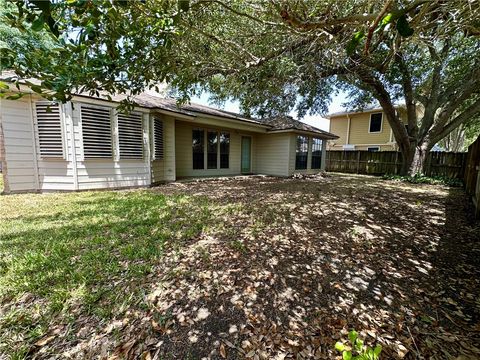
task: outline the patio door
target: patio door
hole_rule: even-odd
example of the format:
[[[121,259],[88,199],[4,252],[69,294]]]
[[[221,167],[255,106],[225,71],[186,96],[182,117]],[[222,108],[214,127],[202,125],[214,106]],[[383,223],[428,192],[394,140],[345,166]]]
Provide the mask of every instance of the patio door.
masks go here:
[[[251,137],[246,136],[242,136],[241,147],[241,172],[244,173],[250,173],[251,171]]]

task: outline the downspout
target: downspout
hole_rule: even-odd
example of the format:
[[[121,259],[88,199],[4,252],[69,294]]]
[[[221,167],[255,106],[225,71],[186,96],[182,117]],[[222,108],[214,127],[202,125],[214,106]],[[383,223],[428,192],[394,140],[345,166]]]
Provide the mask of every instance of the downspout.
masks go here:
[[[347,128],[346,143],[345,143],[347,146],[350,142],[350,131],[351,123],[351,119],[348,113],[347,116],[348,121]]]
[[[68,122],[70,126],[71,138],[70,149],[72,153],[72,168],[73,182],[74,190],[79,190],[78,181],[78,176],[77,161],[75,141],[75,129],[73,115],[73,106],[72,102],[69,102],[63,106],[66,111],[65,114],[65,122]]]
[[[40,190],[39,181],[39,174],[37,152],[37,139],[35,130],[36,128],[33,106],[32,103],[33,103],[32,94],[29,94],[29,101],[30,117],[32,136],[32,145],[33,159],[33,163],[35,182],[35,190],[38,191]]]

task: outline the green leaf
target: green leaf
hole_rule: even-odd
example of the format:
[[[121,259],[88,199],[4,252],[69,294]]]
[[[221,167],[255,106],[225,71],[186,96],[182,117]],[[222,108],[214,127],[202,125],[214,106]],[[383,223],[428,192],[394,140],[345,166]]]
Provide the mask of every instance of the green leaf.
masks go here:
[[[355,348],[357,351],[361,351],[363,346],[363,341],[357,338],[357,340],[355,342]]]
[[[384,16],[381,22],[381,25],[384,26],[390,23],[394,20],[393,15],[392,13],[388,13],[388,14]]]
[[[180,11],[187,12],[189,10],[190,6],[190,0],[178,0],[178,8]]]
[[[355,345],[355,341],[356,341],[358,337],[358,333],[354,330],[351,330],[348,335],[350,342],[351,340],[352,345]]]
[[[403,15],[398,18],[396,25],[396,28],[400,35],[404,37],[409,37],[413,35],[414,31],[410,26],[407,20],[407,19],[406,15]]]
[[[4,82],[0,81],[0,89],[9,89],[8,83],[7,85],[5,82]]]
[[[347,55],[351,56],[352,55],[362,39],[365,37],[365,34],[362,29],[361,31],[356,32],[353,38],[349,41],[346,47],[346,49]]]
[[[44,20],[43,14],[36,19],[32,22],[31,29],[34,31],[39,31],[43,29],[45,21]]]
[[[31,85],[30,88],[35,92],[41,94],[43,91],[42,87],[37,85]]]
[[[350,360],[352,359],[352,355],[351,351],[344,351],[342,355],[342,359],[345,360]]]
[[[335,344],[335,349],[339,351],[340,352],[344,351],[345,349],[345,345],[339,341]]]
[[[18,94],[7,96],[8,101],[9,100],[17,100],[21,98],[26,94],[23,93],[16,93]]]
[[[380,354],[382,350],[382,346],[379,344],[375,346],[374,350],[374,354],[378,359],[378,357]]]

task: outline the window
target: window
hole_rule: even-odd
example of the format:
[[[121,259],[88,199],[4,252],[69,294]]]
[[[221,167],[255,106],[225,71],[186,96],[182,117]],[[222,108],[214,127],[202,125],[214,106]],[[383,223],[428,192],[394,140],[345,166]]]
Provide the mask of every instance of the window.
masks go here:
[[[297,136],[296,143],[296,156],[295,169],[298,170],[303,170],[307,169],[308,147],[308,137],[304,136]]]
[[[220,132],[219,136],[220,138],[220,168],[229,168],[229,154],[230,138],[230,134],[226,132]]]
[[[382,124],[383,114],[381,113],[372,113],[370,116],[369,132],[372,133],[377,133],[382,131]]]
[[[210,169],[216,169],[217,167],[217,163],[218,143],[218,139],[217,132],[215,131],[208,131],[207,134],[207,168]]]
[[[112,138],[111,131],[110,110],[109,108],[105,108],[82,105],[81,108],[82,133],[84,153],[84,159],[105,158],[112,158]]]
[[[380,149],[380,147],[376,146],[374,147],[369,147],[368,146],[367,151],[372,152],[378,152]]]
[[[200,129],[194,129],[192,132],[192,139],[193,161],[193,169],[205,169],[204,158],[204,130]]]
[[[206,131],[206,137],[207,145],[205,150],[204,142],[205,130],[203,129],[194,129],[192,133],[193,159],[193,169],[205,169],[205,152],[206,150],[207,169],[229,168],[230,133],[226,132],[219,132],[211,130]]]
[[[312,141],[312,153],[311,168],[314,169],[319,169],[321,168],[322,148],[322,140],[318,138],[313,138]]]
[[[163,122],[158,118],[154,118],[153,123],[153,139],[154,143],[153,146],[154,154],[154,159],[163,159]]]
[[[127,114],[118,114],[118,135],[119,143],[120,159],[143,159],[143,138],[142,115],[141,113],[133,113]]]
[[[61,120],[60,115],[60,108],[57,103],[43,102],[37,102],[35,106],[37,126],[39,141],[39,153],[42,158],[64,158],[64,151]]]

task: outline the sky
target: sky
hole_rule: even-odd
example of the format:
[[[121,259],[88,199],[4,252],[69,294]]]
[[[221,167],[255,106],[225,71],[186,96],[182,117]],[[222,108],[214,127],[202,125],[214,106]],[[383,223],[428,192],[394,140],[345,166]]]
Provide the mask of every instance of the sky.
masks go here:
[[[191,102],[213,107],[232,112],[239,113],[239,103],[236,101],[227,101],[222,108],[215,105],[210,104],[208,100],[209,94],[204,92],[201,96],[193,97],[191,98]],[[302,119],[298,119],[306,123],[326,131],[329,131],[329,120],[317,115],[313,116],[307,115]],[[336,96],[332,99],[332,102],[329,107],[329,113],[338,112],[345,110],[345,108],[341,105],[347,101],[345,93],[341,92]],[[293,112],[289,114],[295,118],[297,118],[296,114],[297,113]]]

